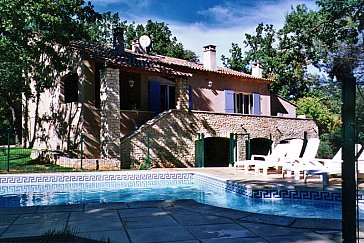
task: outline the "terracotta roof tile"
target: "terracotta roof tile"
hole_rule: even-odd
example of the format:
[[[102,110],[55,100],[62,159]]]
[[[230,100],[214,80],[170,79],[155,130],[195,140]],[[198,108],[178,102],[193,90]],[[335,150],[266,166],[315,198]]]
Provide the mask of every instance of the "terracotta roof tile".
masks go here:
[[[76,41],[78,42],[73,42],[68,45],[69,47],[74,48],[80,51],[85,56],[89,58],[105,62],[109,64],[113,64],[118,65],[125,67],[129,67],[138,68],[149,71],[162,73],[174,75],[179,76],[192,76],[192,73],[182,71],[172,68],[167,65],[157,61],[150,58],[146,55],[142,55],[135,53],[130,53],[132,52],[127,50],[121,55],[116,55],[113,49],[107,46],[103,46],[98,44],[80,41]]]
[[[91,58],[100,60],[123,66],[146,69],[146,70],[172,74],[182,76],[193,76],[193,74],[187,70],[189,69],[210,72],[226,75],[249,78],[250,79],[259,80],[270,84],[272,80],[262,78],[258,78],[249,74],[222,67],[218,67],[216,71],[204,68],[203,64],[176,58],[158,55],[154,56],[145,54],[135,53],[130,50],[126,50],[122,55],[116,56],[112,47],[100,45],[100,44],[91,43],[80,41],[70,43],[70,46],[79,50],[85,55]]]

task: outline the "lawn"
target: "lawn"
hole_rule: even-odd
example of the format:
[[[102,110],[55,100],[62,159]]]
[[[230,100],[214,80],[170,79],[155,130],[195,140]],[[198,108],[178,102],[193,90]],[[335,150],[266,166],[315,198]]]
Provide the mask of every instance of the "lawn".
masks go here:
[[[19,147],[10,147],[10,151],[8,152],[8,146],[0,146],[0,173],[8,173],[8,165],[9,167],[9,173],[15,173],[38,172],[62,172],[75,171],[74,169],[70,168],[63,167],[56,165],[48,163],[43,163],[36,159],[34,160],[30,158],[30,156],[32,149],[27,149]],[[8,155],[9,152],[9,157]]]

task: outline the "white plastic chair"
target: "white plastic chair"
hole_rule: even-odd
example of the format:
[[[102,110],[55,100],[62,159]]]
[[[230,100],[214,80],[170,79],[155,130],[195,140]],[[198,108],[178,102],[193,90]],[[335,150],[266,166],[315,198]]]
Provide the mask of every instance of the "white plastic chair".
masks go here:
[[[301,139],[293,139],[286,143],[278,144],[274,150],[273,150],[271,155],[265,156],[254,156],[254,160],[249,160],[243,161],[239,163],[244,165],[247,172],[250,166],[254,166],[255,173],[262,171],[263,174],[266,175],[268,174],[268,169],[272,167],[276,167],[277,171],[282,171],[282,167],[285,160],[290,156],[299,156],[302,148],[303,140]],[[264,160],[257,160],[258,157],[262,158]]]
[[[244,167],[245,171],[247,172],[251,166],[256,166],[257,163],[268,162],[277,162],[281,159],[285,157],[289,149],[289,144],[277,144],[277,146],[272,150],[271,154],[267,155],[252,155],[250,160],[236,161],[234,164],[234,171],[235,171],[237,167]]]
[[[304,181],[306,184],[307,180],[307,176],[310,175],[320,175],[322,178],[322,182],[324,186],[330,185],[329,184],[329,179],[330,175],[339,174],[341,174],[342,166],[342,149],[340,148],[339,150],[332,159],[317,159],[311,160],[309,164],[306,167],[306,169],[304,173]],[[358,171],[362,170],[361,169],[362,165],[364,161],[364,152],[363,151],[357,159]],[[360,151],[362,146],[360,144],[356,144],[355,146],[356,154]]]
[[[269,168],[274,167],[279,172],[283,172],[283,166],[285,165],[286,161],[290,161],[295,158],[298,158],[301,152],[303,144],[303,140],[301,139],[292,139],[286,144],[286,148],[287,152],[285,156],[281,157],[277,160],[270,160],[264,163],[257,163],[255,166],[255,172],[259,172],[261,169],[263,172],[263,174],[267,175],[268,171]]]
[[[297,156],[296,158],[287,158],[283,166],[283,177],[285,172],[287,173],[287,176],[290,176],[292,171],[294,172],[295,181],[300,179],[300,173],[304,171],[305,171],[306,166],[311,160],[315,159],[319,146],[320,141],[319,138],[309,138],[307,142],[305,150],[302,156],[302,157]]]

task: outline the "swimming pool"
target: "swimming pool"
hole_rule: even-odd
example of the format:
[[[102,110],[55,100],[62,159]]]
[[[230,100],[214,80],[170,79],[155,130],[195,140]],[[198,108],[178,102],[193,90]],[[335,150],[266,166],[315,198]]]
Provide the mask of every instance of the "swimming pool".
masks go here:
[[[263,188],[255,189],[248,186],[227,181],[197,173],[130,173],[114,172],[102,173],[80,173],[19,175],[0,175],[0,207],[17,207],[87,203],[128,202],[135,201],[191,199],[201,203],[257,213],[271,214],[285,216],[311,218],[341,218],[341,194],[338,190],[328,191],[319,191],[315,190],[297,191],[285,188]]]

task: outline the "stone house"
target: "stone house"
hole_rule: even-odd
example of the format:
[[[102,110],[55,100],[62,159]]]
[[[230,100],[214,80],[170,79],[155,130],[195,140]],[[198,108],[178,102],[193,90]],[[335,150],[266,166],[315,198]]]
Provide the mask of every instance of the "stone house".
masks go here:
[[[122,33],[114,37],[114,47],[84,42],[72,42],[67,48],[72,50],[73,58],[69,65],[69,71],[59,74],[54,87],[41,95],[37,111],[43,119],[39,120],[39,129],[35,129],[36,142],[34,146],[38,148],[59,149],[66,149],[72,140],[73,146],[79,149],[81,142],[84,156],[91,168],[96,160],[104,166],[111,162],[116,167],[127,167],[139,163],[149,157],[156,164],[163,166],[192,167],[196,165],[199,142],[204,136],[205,166],[227,166],[232,152],[228,147],[231,134],[241,134],[235,137],[234,153],[235,159],[246,155],[246,140],[248,135],[252,142],[251,147],[252,151],[259,150],[260,144],[253,142],[271,138],[276,143],[286,139],[302,137],[305,132],[308,137],[318,137],[318,127],[312,119],[296,119],[296,107],[287,101],[271,93],[268,86],[273,82],[262,77],[262,71],[259,65],[254,65],[252,75],[216,66],[216,46],[210,45],[204,47],[203,64],[191,62],[171,57],[149,55],[136,43],[131,51],[124,48]],[[36,110],[34,102],[27,102],[29,114],[28,125],[34,124],[33,115]]]

